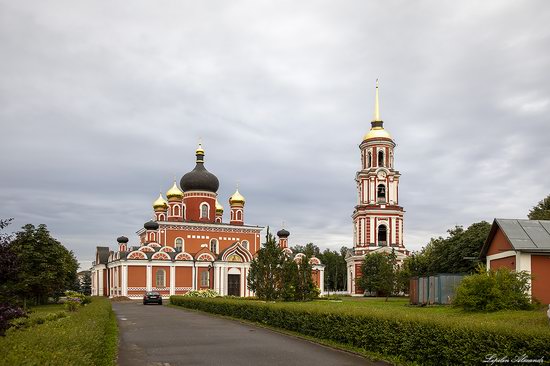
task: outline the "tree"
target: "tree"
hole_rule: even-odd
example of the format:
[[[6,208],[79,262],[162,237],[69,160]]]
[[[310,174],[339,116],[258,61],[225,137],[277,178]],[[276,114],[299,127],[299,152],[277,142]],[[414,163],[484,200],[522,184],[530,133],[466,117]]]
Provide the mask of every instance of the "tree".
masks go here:
[[[383,294],[386,296],[386,302],[395,289],[396,273],[396,256],[394,250],[390,253],[370,253],[366,255],[361,266],[361,276],[359,279],[360,286],[367,291],[372,293]]]
[[[40,225],[36,229],[32,224],[23,226],[23,230],[17,233],[11,244],[13,249],[17,254],[21,265],[21,269],[18,275],[18,284],[17,293],[25,302],[29,300],[34,303],[39,304],[45,303],[49,297],[57,298],[66,290],[71,288],[76,280],[76,272],[78,268],[78,263],[72,252],[68,250],[58,241],[51,237],[46,225]]]
[[[248,288],[255,293],[258,298],[263,300],[270,301],[277,299],[280,294],[280,286],[282,282],[282,276],[281,269],[285,260],[285,256],[282,250],[278,245],[274,236],[270,233],[268,228],[266,236],[266,240],[262,247],[257,253],[257,255],[251,263],[250,270],[247,282]]]
[[[15,289],[16,287],[21,265],[16,252],[13,250],[12,243],[12,236],[4,233],[0,233],[0,303],[5,303],[14,304],[17,302]],[[10,224],[13,219],[0,219],[0,230],[4,229]]]
[[[528,215],[529,220],[550,220],[550,195],[547,196],[547,197],[542,200],[535,206],[531,209]]]
[[[325,288],[332,291],[343,290],[346,288],[347,271],[347,266],[345,260],[345,256],[348,250],[345,246],[338,252],[327,249],[318,255],[321,263],[325,265]]]
[[[452,229],[448,230],[448,237],[432,238],[426,247],[419,252],[414,254],[405,260],[406,265],[412,275],[427,275],[439,273],[470,273],[474,272],[479,261],[479,256],[483,245],[489,233],[491,225],[485,221],[482,221],[471,225],[465,230],[460,226],[456,226]]]
[[[295,279],[296,287],[296,291],[294,300],[299,301],[307,301],[312,299],[318,296],[319,294],[313,280],[312,275],[312,266],[310,262],[311,256],[306,255],[298,261],[297,265],[297,269]]]
[[[91,274],[89,271],[85,271],[83,276],[80,287],[80,292],[87,296],[91,295]]]
[[[300,245],[298,245],[291,247],[293,254],[303,253],[305,255],[310,257],[314,256],[319,258],[320,252],[321,254],[319,247],[312,243],[309,243],[304,246]]]

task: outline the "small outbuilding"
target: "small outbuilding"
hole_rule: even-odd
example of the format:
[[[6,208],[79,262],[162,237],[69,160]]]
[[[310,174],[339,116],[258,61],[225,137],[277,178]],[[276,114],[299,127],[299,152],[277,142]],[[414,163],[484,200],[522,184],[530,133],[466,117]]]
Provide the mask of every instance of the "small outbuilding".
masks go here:
[[[526,271],[532,275],[530,295],[545,304],[550,304],[550,220],[503,219],[495,219],[488,237],[481,251],[481,256],[486,258],[487,269],[496,269],[502,267],[506,267],[516,271]]]

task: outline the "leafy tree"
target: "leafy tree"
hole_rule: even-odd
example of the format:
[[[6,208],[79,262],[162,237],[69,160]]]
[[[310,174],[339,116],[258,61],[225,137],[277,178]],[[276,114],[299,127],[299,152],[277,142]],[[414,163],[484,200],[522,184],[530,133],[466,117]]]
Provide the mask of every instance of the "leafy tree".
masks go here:
[[[529,220],[550,220],[550,195],[547,196],[547,197],[542,200],[535,206],[531,209],[528,215]]]
[[[291,247],[291,249],[294,255],[295,254],[302,253],[307,256],[310,257],[314,256],[319,258],[321,252],[320,251],[319,247],[312,243],[309,243],[304,246],[300,245],[298,245]]]
[[[78,268],[78,263],[72,252],[67,250],[60,242],[51,237],[46,225],[39,225],[37,229],[31,224],[23,226],[23,230],[17,233],[11,244],[13,249],[17,254],[21,265],[21,269],[18,275],[18,285],[17,291],[26,304],[27,299],[39,305],[45,303],[49,297],[57,298],[67,289],[71,288],[76,280],[76,272]]]
[[[12,236],[4,233],[0,233],[0,336],[4,336],[6,331],[10,326],[12,320],[19,317],[25,317],[26,313],[18,306],[15,289],[20,268],[20,264],[16,252],[13,250],[11,241]],[[10,224],[13,219],[0,219],[0,230],[4,229]]]
[[[278,245],[274,236],[270,233],[268,228],[266,236],[266,240],[262,247],[257,253],[256,258],[251,262],[250,271],[247,282],[248,288],[255,293],[258,298],[264,300],[271,301],[278,298],[282,277],[281,269],[285,260],[285,256],[282,250]]]
[[[415,253],[405,260],[407,267],[412,275],[426,275],[438,273],[470,273],[474,272],[479,261],[476,259],[480,256],[481,249],[489,233],[491,225],[485,221],[483,221],[470,225],[465,231],[460,225],[448,231],[448,237],[432,238],[426,247],[422,249],[419,253]]]
[[[361,287],[371,293],[384,294],[386,295],[386,301],[395,288],[396,274],[396,256],[394,250],[390,253],[370,253],[366,255],[361,266],[361,276],[359,279],[359,283]]]
[[[528,294],[530,274],[523,272],[516,272],[504,267],[494,270],[487,271],[484,265],[480,265],[477,269],[477,273],[465,277],[461,282],[457,290],[456,296],[453,302],[454,306],[462,307],[467,311],[486,311],[509,310],[526,310],[532,307]]]
[[[345,256],[348,249],[349,248],[344,247],[338,252],[327,249],[318,255],[318,257],[325,266],[325,289],[336,291],[346,289],[347,271],[347,266],[345,260]]]
[[[310,262],[311,256],[305,255],[297,264],[298,268],[296,274],[296,288],[295,301],[305,301],[310,300],[318,296],[319,294],[313,280],[312,275],[312,265]]]
[[[92,280],[91,277],[91,273],[88,271],[86,271],[83,276],[82,281],[80,285],[80,292],[87,296],[91,295],[91,284]]]

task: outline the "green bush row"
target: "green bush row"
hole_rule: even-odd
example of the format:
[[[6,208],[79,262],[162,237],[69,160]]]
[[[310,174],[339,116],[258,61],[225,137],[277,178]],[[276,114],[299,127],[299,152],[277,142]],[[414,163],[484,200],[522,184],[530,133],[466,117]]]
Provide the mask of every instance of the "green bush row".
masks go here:
[[[0,365],[114,365],[116,355],[118,338],[118,330],[115,317],[109,299],[99,298],[94,298],[91,303],[66,317],[30,328],[19,330],[9,330],[6,336],[0,339]]]
[[[512,358],[524,356],[528,358],[550,360],[550,332],[539,332],[501,327],[486,327],[479,325],[450,323],[445,321],[421,319],[400,313],[390,316],[373,313],[354,314],[345,312],[322,311],[295,306],[282,306],[278,304],[215,298],[206,299],[172,296],[170,300],[172,304],[217,314],[235,317],[292,331],[317,338],[354,346],[378,354],[397,357],[403,360],[424,365],[480,365],[489,355]]]

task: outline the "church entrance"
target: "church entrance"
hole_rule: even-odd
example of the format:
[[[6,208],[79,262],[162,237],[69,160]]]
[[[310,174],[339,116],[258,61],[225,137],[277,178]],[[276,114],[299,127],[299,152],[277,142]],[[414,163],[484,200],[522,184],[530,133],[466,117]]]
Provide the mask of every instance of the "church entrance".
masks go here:
[[[229,274],[228,277],[228,295],[231,296],[240,296],[240,277],[242,277],[238,274]]]

